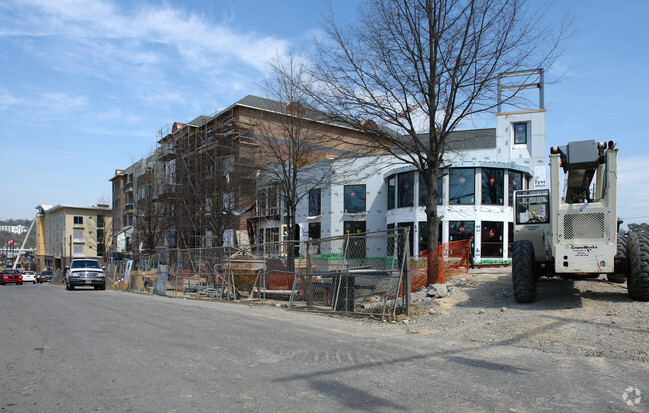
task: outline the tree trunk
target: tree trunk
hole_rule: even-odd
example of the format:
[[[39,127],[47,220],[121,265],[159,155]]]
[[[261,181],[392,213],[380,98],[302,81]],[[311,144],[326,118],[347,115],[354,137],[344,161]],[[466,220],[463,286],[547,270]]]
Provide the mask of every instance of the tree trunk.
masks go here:
[[[427,285],[439,283],[440,278],[439,251],[438,245],[441,234],[438,233],[439,223],[439,217],[437,213],[438,189],[438,178],[432,170],[425,174],[428,188],[426,207],[426,212],[428,231],[428,241],[427,246],[428,250],[427,273]]]

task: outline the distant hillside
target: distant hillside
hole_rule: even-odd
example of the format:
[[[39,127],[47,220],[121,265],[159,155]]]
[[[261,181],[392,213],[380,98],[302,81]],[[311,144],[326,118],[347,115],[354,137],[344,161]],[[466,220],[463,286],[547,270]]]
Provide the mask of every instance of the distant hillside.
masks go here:
[[[20,248],[24,239],[27,234],[26,232],[22,234],[16,234],[6,231],[0,231],[0,248],[5,248],[7,245],[7,240],[13,239],[15,248]],[[0,225],[9,225],[13,226],[18,225],[24,225],[28,230],[31,223],[31,221],[26,219],[10,219],[8,220],[0,220]],[[35,248],[35,229],[32,229],[32,232],[26,244],[25,243],[25,248]]]
[[[31,221],[26,219],[10,219],[8,220],[0,220],[0,226],[9,225],[15,226],[16,225],[21,225],[25,226],[29,228]]]

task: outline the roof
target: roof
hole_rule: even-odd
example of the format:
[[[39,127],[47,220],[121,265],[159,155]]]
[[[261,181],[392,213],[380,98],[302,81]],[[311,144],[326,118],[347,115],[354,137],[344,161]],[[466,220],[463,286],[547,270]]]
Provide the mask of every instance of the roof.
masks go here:
[[[248,95],[219,113],[219,115],[237,106],[242,106],[282,114],[288,114],[285,103],[252,95]],[[304,119],[336,126],[348,129],[357,130],[360,128],[355,128],[352,121],[346,122],[338,117],[332,116],[320,111],[315,110],[305,107]],[[380,130],[387,134],[394,135],[396,131],[381,125],[377,125]]]
[[[459,151],[481,149],[492,149],[496,148],[496,128],[487,128],[485,129],[459,130],[450,132],[447,138],[447,150],[454,151]],[[421,134],[418,136],[423,142],[427,142],[428,138],[428,134]]]
[[[111,208],[106,204],[99,204],[102,205],[106,205],[105,207],[96,205],[90,206],[78,206],[70,205],[60,204],[49,208],[44,212],[48,213],[52,213],[64,209],[77,209],[92,210],[107,211],[111,211]]]
[[[209,121],[209,120],[213,118],[210,116],[200,115],[186,124],[187,125],[198,127],[202,126]]]

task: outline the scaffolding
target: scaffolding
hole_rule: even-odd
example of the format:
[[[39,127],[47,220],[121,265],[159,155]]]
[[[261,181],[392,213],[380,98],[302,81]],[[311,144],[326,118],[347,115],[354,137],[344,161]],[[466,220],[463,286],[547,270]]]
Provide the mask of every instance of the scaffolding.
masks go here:
[[[157,189],[162,207],[167,218],[166,229],[170,246],[182,248],[198,248],[222,245],[224,235],[233,244],[246,243],[246,221],[243,214],[254,206],[255,186],[253,170],[257,162],[251,125],[237,122],[233,109],[211,116],[201,116],[186,124],[175,123],[160,130],[157,150],[160,172],[158,176],[162,183]]]

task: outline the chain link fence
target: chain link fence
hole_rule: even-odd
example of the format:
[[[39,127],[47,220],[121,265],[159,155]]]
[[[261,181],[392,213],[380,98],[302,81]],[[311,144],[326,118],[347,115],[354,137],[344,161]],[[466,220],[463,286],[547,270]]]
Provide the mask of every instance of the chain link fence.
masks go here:
[[[304,263],[294,280],[291,292],[289,308],[323,312],[358,314],[394,315],[398,312],[407,312],[410,291],[409,278],[403,276],[407,274],[409,259],[407,244],[408,235],[406,227],[391,230],[354,234],[306,242]]]
[[[407,311],[409,294],[409,279],[405,278],[408,260],[406,229],[401,228],[309,241],[288,241],[240,247],[231,246],[195,249],[165,249],[135,260],[113,260],[108,263],[105,272],[107,288],[164,295],[221,300],[268,300],[273,299],[287,301],[289,309],[356,314],[387,315]]]

